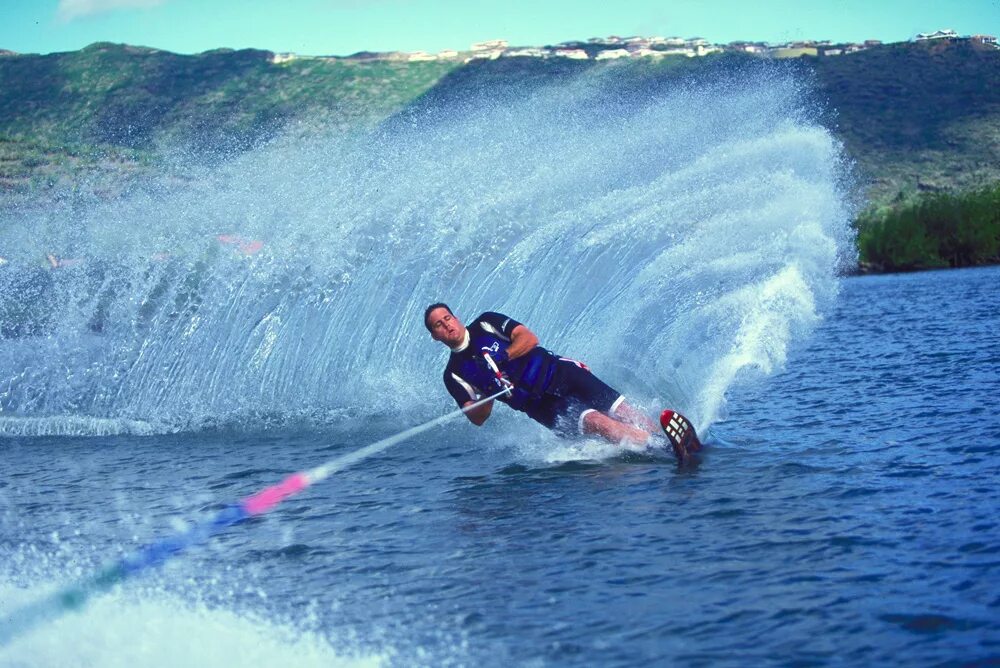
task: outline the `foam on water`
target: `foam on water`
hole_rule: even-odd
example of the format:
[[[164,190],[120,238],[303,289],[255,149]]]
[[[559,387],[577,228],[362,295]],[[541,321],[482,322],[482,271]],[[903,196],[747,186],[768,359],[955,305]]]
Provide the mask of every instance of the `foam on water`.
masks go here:
[[[0,417],[0,434],[8,436],[73,436],[83,434],[97,436],[122,435],[149,435],[159,433],[168,429],[169,425],[159,427],[146,421],[71,415],[69,416],[43,417]]]
[[[637,444],[612,444],[604,440],[592,439],[584,439],[576,441],[561,440],[555,443],[547,444],[549,447],[533,449],[545,464],[557,464],[590,460],[599,461],[622,456],[623,451],[627,451],[640,454],[647,454],[647,447]],[[522,453],[529,454],[530,450],[522,446]],[[669,452],[665,450],[662,454],[666,456]]]
[[[383,665],[389,656],[367,655],[336,648],[322,635],[223,609],[191,604],[164,593],[141,601],[118,591],[98,598],[81,611],[60,617],[0,648],[0,664],[14,668],[41,666],[98,666],[105,668],[140,666],[224,666],[269,667],[278,665],[359,667]],[[46,594],[41,588],[22,589],[0,584],[0,597],[4,608],[15,608]]]
[[[425,304],[443,299],[467,319],[486,309],[501,310],[527,323],[556,352],[585,360],[604,378],[648,406],[670,405],[690,414],[700,429],[725,416],[725,397],[735,382],[781,367],[791,346],[805,337],[837,293],[836,269],[851,255],[841,147],[816,121],[800,83],[789,75],[766,71],[725,73],[636,95],[623,83],[629,76],[614,68],[496,101],[485,95],[421,109],[367,135],[285,138],[216,169],[189,168],[186,180],[169,179],[111,202],[79,194],[5,216],[0,246],[7,261],[0,273],[0,433],[95,433],[187,430],[226,423],[261,428],[299,418],[321,422],[343,411],[368,415],[404,411],[428,417],[449,406],[439,378],[444,351],[429,340],[420,320]],[[45,252],[77,261],[54,270],[41,266]]]

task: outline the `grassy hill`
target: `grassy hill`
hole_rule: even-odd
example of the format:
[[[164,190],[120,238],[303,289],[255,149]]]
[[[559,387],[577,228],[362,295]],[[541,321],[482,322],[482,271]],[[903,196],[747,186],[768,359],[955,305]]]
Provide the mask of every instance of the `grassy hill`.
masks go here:
[[[23,193],[84,177],[113,190],[115,183],[156,167],[162,146],[195,145],[203,153],[225,156],[267,139],[292,123],[341,128],[378,123],[401,111],[485,87],[501,96],[505,83],[540,84],[568,77],[588,68],[616,66],[590,60],[507,58],[463,64],[459,61],[414,62],[356,59],[299,59],[275,64],[270,52],[218,50],[190,56],[131,46],[100,43],[75,52],[40,55],[0,55],[0,194]],[[778,65],[737,53],[695,58],[643,59],[630,63],[635,94],[708,69],[749,63],[798,68],[815,83],[816,95],[832,111],[825,120],[844,143],[870,184],[868,195],[873,204],[884,205],[922,191],[936,192],[986,185],[1000,180],[1000,50],[961,39],[884,45],[855,54],[821,58],[805,57]]]
[[[794,68],[814,84],[816,97],[828,109],[823,120],[844,143],[850,156],[856,160],[867,183],[869,199],[878,206],[915,193],[974,188],[1000,180],[1000,50],[965,40],[944,40],[932,42],[890,44],[849,55],[830,57],[804,57],[791,61],[766,61],[744,54],[724,54],[700,58],[641,59],[629,64],[634,80],[628,85],[637,97],[650,88],[669,86],[683,79],[712,70],[781,67]],[[589,67],[616,66],[584,61],[511,58],[494,61],[478,61],[450,71],[417,103],[462,95],[462,91],[487,87],[501,96],[504,90],[571,76]]]
[[[820,93],[838,113],[834,130],[873,182],[870,196],[874,202],[887,202],[900,192],[929,191],[975,187],[1000,179],[1000,50],[966,40],[942,40],[925,42],[890,44],[846,56],[808,60],[814,69]]]
[[[220,50],[189,56],[130,46],[98,43],[79,51],[41,56],[20,56],[0,58],[0,115],[3,133],[12,137],[149,149],[155,139],[175,135],[213,142],[245,137],[244,141],[271,134],[289,118],[306,115],[337,123],[359,123],[391,113],[424,90],[455,64],[439,62],[403,63],[351,61],[297,60],[280,64],[271,63],[271,52],[251,50]]]
[[[0,56],[0,190],[24,191],[62,177],[126,174],[153,165],[160,146],[193,145],[221,154],[242,150],[275,134],[297,118],[327,127],[343,127],[378,122],[416,98],[458,63],[450,62],[336,61],[301,59],[275,65],[270,52],[251,50],[220,50],[189,56],[130,46],[98,43],[76,52],[36,55]]]

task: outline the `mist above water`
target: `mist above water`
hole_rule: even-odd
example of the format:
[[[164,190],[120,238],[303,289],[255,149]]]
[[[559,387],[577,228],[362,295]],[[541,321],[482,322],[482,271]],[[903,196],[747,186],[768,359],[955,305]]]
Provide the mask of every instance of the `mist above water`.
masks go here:
[[[451,407],[439,379],[445,351],[429,339],[420,319],[427,303],[445,300],[467,321],[485,309],[502,311],[531,326],[547,348],[586,361],[605,379],[648,407],[671,405],[689,414],[701,429],[724,417],[726,396],[754,376],[781,368],[795,343],[804,340],[837,294],[836,271],[852,253],[842,148],[818,122],[801,81],[776,71],[721,73],[638,94],[622,85],[630,71],[611,67],[499,100],[483,90],[457,104],[425,105],[368,134],[285,137],[217,168],[189,167],[186,180],[167,179],[111,202],[77,195],[5,215],[0,235],[0,406],[0,433],[170,432],[236,424],[251,429],[303,420],[321,425],[344,416],[409,411],[428,417]]]

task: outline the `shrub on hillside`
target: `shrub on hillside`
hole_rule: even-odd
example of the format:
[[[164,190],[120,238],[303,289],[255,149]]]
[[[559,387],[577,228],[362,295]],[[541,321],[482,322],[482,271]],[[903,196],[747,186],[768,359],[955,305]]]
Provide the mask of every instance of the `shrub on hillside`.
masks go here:
[[[866,212],[858,221],[858,243],[862,262],[891,271],[945,267],[970,266],[1000,261],[1000,183],[989,187],[963,193],[937,193],[885,208]]]

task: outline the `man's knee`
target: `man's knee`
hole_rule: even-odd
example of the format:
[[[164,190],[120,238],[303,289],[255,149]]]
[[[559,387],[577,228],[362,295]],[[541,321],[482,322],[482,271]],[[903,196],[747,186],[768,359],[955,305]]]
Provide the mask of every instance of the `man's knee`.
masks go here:
[[[593,433],[596,431],[601,419],[606,417],[595,409],[587,409],[581,412],[578,423],[579,434]]]
[[[620,426],[623,427],[627,425],[615,418],[595,409],[586,409],[580,414],[579,421],[579,430],[581,434],[599,433],[604,434]]]

